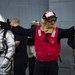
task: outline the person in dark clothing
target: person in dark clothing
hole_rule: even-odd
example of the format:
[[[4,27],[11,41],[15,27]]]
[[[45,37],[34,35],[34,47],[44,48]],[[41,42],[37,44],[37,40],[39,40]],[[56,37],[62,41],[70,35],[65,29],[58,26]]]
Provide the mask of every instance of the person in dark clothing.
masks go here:
[[[35,57],[36,55],[34,42],[34,38],[30,37],[28,37],[27,50],[29,60],[28,64],[29,70],[29,75],[33,75],[35,62]],[[41,24],[36,20],[34,21],[32,21],[31,26],[31,28],[33,28]]]
[[[30,36],[34,38],[35,39],[34,43],[35,45],[36,57],[34,71],[34,75],[58,75],[58,69],[59,71],[58,62],[58,57],[61,51],[61,39],[64,38],[68,38],[74,35],[75,34],[75,30],[74,27],[68,28],[69,29],[64,29],[57,27],[55,23],[56,23],[57,17],[55,13],[50,11],[48,11],[43,14],[41,22],[42,22],[42,25],[38,26],[35,28],[26,29],[20,26],[18,26],[12,27],[13,34],[14,33],[15,33],[19,35],[28,36]]]
[[[75,49],[75,34],[74,36],[69,38],[67,43],[68,43],[69,46],[73,49]]]
[[[15,39],[17,39],[14,41],[20,41],[20,43],[16,48],[15,54],[14,57],[14,75],[26,75],[25,70],[26,72],[28,59],[26,48],[27,48],[27,37],[23,36],[18,37],[17,35]]]
[[[68,42],[68,44],[73,50],[73,59],[74,69],[75,71],[75,33],[74,36],[69,38],[67,44]]]
[[[13,35],[15,35],[15,39],[16,47],[14,58],[14,75],[26,75],[25,70],[26,72],[28,59],[27,50],[27,37],[25,36],[20,36],[16,34]],[[11,26],[19,25],[20,23],[19,19],[15,18],[11,21],[10,25],[11,23]]]

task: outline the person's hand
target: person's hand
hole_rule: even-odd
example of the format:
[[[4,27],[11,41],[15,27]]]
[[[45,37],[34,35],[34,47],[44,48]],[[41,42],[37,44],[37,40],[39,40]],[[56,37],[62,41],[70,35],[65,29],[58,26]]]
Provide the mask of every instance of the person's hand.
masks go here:
[[[0,67],[2,68],[6,68],[8,64],[9,60],[5,58],[1,64]]]

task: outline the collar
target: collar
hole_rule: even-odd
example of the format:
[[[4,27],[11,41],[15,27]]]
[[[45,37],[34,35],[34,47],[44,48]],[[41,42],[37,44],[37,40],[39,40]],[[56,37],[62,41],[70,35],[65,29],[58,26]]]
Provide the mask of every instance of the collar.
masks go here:
[[[47,34],[48,33],[53,33],[53,30],[54,32],[56,28],[55,24],[53,27],[49,28],[48,28],[44,25],[42,25],[40,29]]]

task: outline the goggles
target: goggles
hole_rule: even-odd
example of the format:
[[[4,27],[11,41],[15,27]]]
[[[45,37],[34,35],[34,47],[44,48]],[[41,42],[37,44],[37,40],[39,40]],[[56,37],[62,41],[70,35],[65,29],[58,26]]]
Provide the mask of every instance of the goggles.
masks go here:
[[[53,22],[52,21],[56,22],[57,18],[58,17],[53,17],[51,18],[47,18],[48,23],[49,22]]]

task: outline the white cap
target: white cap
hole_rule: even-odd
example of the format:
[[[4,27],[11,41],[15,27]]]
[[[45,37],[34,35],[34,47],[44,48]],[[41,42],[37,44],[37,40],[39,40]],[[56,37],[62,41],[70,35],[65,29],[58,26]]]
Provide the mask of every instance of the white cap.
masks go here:
[[[41,23],[39,21],[35,20],[34,22],[33,20],[31,24],[39,25]]]

